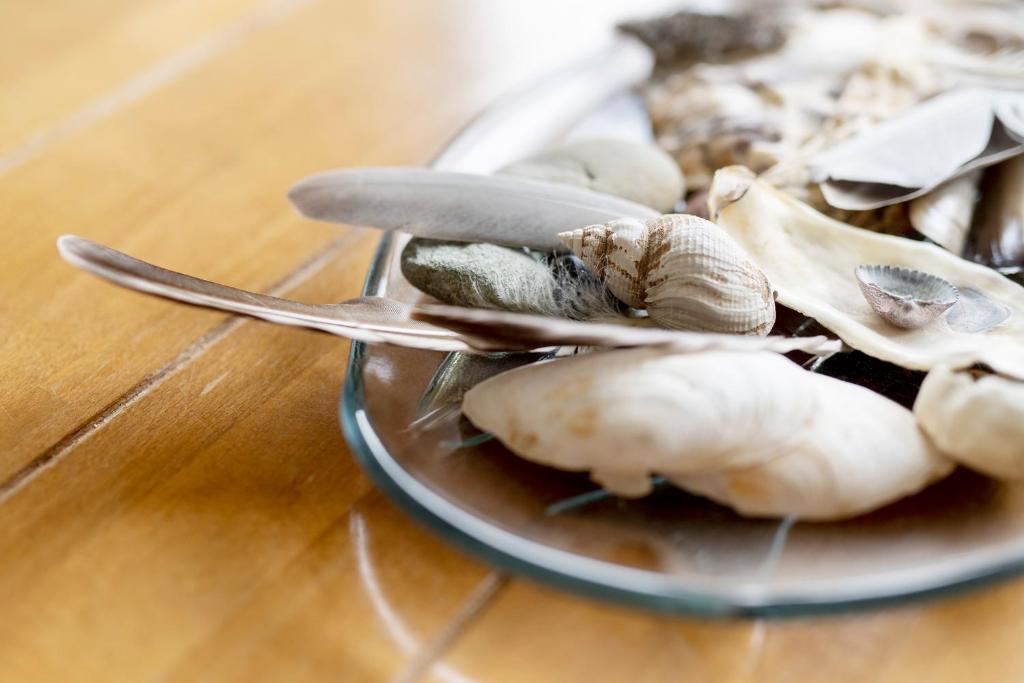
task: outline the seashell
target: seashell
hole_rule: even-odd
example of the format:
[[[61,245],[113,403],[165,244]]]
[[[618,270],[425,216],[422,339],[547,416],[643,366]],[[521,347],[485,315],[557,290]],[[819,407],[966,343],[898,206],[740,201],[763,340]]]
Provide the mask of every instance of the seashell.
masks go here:
[[[771,50],[779,46],[785,39],[785,33],[775,12],[753,9],[740,13],[718,14],[689,10],[681,10],[667,16],[643,20],[626,21],[617,27],[624,33],[634,36],[650,47],[660,63],[669,63],[683,59],[692,59],[704,61],[720,61],[724,56],[734,53]]]
[[[977,333],[986,332],[996,327],[1009,318],[1012,312],[1010,308],[989,298],[982,292],[971,287],[959,288],[960,298],[956,305],[950,309],[946,317],[946,324],[954,331],[970,333]]]
[[[713,351],[684,355],[650,349],[595,353],[522,367],[486,380],[465,394],[462,411],[475,426],[492,433],[515,453],[531,461],[565,470],[590,471],[592,478],[614,492],[633,497],[650,492],[650,475],[659,474],[685,489],[705,495],[751,516],[793,516],[811,521],[855,516],[913,493],[952,470],[952,464],[920,434],[911,411],[863,387],[806,371],[778,354]]]
[[[916,270],[894,266],[874,265],[861,265],[854,269],[863,295],[876,313],[892,324],[900,328],[915,329],[929,324],[944,312],[957,303],[959,296],[957,289],[944,279]]]
[[[936,367],[927,375],[921,387],[913,409],[921,428],[944,454],[969,467],[996,478],[1012,480],[1024,480],[1024,381],[991,373],[967,369],[961,364],[944,364]]]
[[[745,255],[740,247],[713,223],[695,216],[672,214],[649,220],[624,219],[560,234],[559,238],[599,277],[603,278],[610,291],[623,302],[635,308],[646,308],[653,323],[669,328],[739,334],[767,335],[775,321],[774,293],[768,279]]]
[[[487,176],[414,168],[355,168],[325,172],[306,178],[289,191],[289,199],[304,216],[320,220],[404,231],[417,236],[462,242],[484,242],[508,246],[524,246],[543,251],[560,250],[562,245],[556,236],[559,231],[626,217],[645,218],[657,216],[658,212],[639,204],[582,188],[507,176]]]
[[[925,195],[911,201],[909,211],[909,219],[915,230],[956,255],[963,255],[978,197],[978,185],[982,175],[982,170],[976,170],[941,185]]]
[[[967,261],[935,245],[858,229],[831,219],[758,180],[745,168],[731,167],[718,171],[709,202],[717,224],[740,244],[778,290],[778,302],[813,318],[840,337],[846,344],[869,355],[914,370],[927,370],[946,361],[966,359],[983,363],[1004,374],[1024,377],[1024,288],[989,268]],[[912,330],[897,329],[878,317],[864,298],[851,274],[857,265],[881,262],[922,271],[945,279],[960,290],[973,289],[978,295],[951,308],[950,316],[963,306],[968,319],[978,317],[969,308],[977,306],[978,296],[1010,314],[995,328],[974,332],[948,325],[929,325]]]
[[[981,191],[983,199],[979,204],[971,230],[971,254],[974,260],[1000,269],[1024,267],[1024,156],[1020,156],[987,170],[981,181]]]
[[[448,305],[499,309],[542,314],[546,314],[557,309],[556,292],[558,285],[552,272],[546,265],[523,251],[486,243],[466,243],[426,240],[412,238],[401,252],[401,270],[404,277],[417,289]]]
[[[574,141],[561,147],[549,150],[504,167],[499,173],[520,177],[578,186],[630,200],[664,212],[671,211],[685,192],[685,182],[677,164],[667,153],[654,145],[624,140],[606,139],[585,139]]]

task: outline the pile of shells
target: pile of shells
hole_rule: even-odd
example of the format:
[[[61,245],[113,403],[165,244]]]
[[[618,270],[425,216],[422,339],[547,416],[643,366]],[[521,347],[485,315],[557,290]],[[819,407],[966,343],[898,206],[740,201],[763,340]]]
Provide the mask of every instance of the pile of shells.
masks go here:
[[[672,347],[608,350],[521,367],[484,381],[466,393],[462,407],[469,420],[523,457],[559,469],[587,471],[598,484],[622,496],[645,495],[655,475],[749,515],[829,520],[858,515],[918,491],[962,464],[998,478],[1024,479],[1024,288],[1002,275],[1024,268],[1024,100],[1024,72],[1010,68],[1024,52],[1019,9],[958,7],[946,13],[921,6],[899,16],[853,6],[719,17],[684,13],[658,21],[627,25],[625,31],[646,41],[665,65],[643,89],[657,145],[602,139],[576,141],[513,163],[487,179],[367,171],[316,177],[293,190],[293,201],[310,216],[414,232],[402,255],[402,274],[426,295],[458,308],[417,312],[416,318],[494,344],[581,343],[586,346],[650,346],[672,330]],[[768,336],[822,326],[851,350],[927,375],[921,388],[908,387],[900,404],[864,387],[808,371],[777,352],[802,338]],[[818,342],[802,339],[804,349],[819,344],[814,369],[830,365]]]
[[[620,496],[645,496],[654,475],[751,516],[829,521],[862,514],[919,491],[961,464],[998,479],[1024,480],[1024,288],[1008,277],[1024,269],[1024,17],[1013,3],[984,11],[965,4],[944,13],[918,2],[904,16],[865,7],[809,8],[722,18],[682,13],[665,22],[629,26],[663,57],[677,60],[643,87],[657,144],[608,139],[578,140],[522,159],[489,176],[413,168],[346,169],[319,174],[296,184],[288,197],[306,217],[411,233],[401,255],[401,273],[422,295],[414,305],[373,297],[319,307],[245,292],[157,268],[79,238],[61,238],[63,257],[116,283],[178,300],[305,326],[363,341],[458,353],[572,350],[574,354],[502,372],[467,391],[462,405],[465,416],[521,457],[559,469],[588,472],[597,483]],[[868,388],[819,373],[831,355],[853,350],[926,376],[903,405]],[[799,335],[811,327],[827,330],[831,338]]]

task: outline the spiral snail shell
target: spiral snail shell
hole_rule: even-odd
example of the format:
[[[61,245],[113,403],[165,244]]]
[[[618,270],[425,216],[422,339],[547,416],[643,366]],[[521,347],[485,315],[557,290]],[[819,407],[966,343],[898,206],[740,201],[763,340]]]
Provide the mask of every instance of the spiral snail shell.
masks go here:
[[[654,323],[666,328],[767,336],[775,321],[774,293],[768,279],[746,256],[738,245],[713,223],[693,215],[671,214],[644,220],[624,219],[558,234],[559,239],[577,255],[607,286],[616,297],[633,308],[645,308]]]

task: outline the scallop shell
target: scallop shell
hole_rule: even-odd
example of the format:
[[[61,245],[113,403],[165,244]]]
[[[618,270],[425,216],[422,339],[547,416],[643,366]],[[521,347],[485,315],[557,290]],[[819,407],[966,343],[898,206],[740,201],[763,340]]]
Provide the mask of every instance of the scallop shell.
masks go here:
[[[919,424],[941,451],[958,462],[996,478],[1012,480],[1024,480],[1024,382],[995,374],[969,370],[957,365],[945,364],[933,369],[925,378],[913,408]]]
[[[893,266],[879,265],[861,265],[854,270],[862,293],[875,312],[890,323],[900,328],[915,329],[929,324],[944,312],[957,303],[959,296],[958,290],[946,280],[917,270]]]
[[[711,194],[710,205],[717,224],[740,244],[778,290],[778,302],[813,318],[840,337],[847,345],[874,357],[916,370],[927,370],[944,362],[963,360],[982,363],[1006,375],[1024,378],[1024,288],[998,273],[954,255],[938,246],[904,238],[877,234],[837,222],[756,179],[751,172],[741,166],[719,170]],[[941,277],[962,291],[971,288],[972,297],[963,297],[947,314],[942,324],[932,324],[912,330],[897,329],[879,317],[865,300],[852,273],[858,265],[879,262],[915,269]],[[972,324],[976,318],[990,319],[1001,317],[968,310],[982,303],[991,304],[992,312],[1002,311],[1008,314],[1000,324],[986,331]]]
[[[711,497],[746,514],[756,516],[792,516],[812,520],[836,519],[863,513],[914,492],[951,471],[953,465],[920,434],[911,411],[863,387],[808,372],[778,354],[717,351],[683,354],[648,349],[595,353],[522,367],[486,380],[466,393],[462,410],[475,426],[492,433],[514,452],[531,461],[566,470],[590,471],[592,478],[613,492],[634,497],[648,493],[652,474],[662,475],[685,489]]]
[[[768,279],[745,255],[740,247],[713,223],[695,216],[673,214],[647,220],[623,219],[559,234],[559,238],[596,274],[603,279],[611,292],[623,302],[635,308],[646,308],[652,321],[666,328],[766,336],[775,322],[774,294]]]

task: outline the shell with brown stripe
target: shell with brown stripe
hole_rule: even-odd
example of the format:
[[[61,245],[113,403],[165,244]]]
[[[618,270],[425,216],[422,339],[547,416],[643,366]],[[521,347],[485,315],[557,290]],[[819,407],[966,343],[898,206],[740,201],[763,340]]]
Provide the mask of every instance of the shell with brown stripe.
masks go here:
[[[558,236],[608,287],[615,296],[632,308],[646,308],[653,323],[666,328],[757,335],[767,335],[775,321],[774,292],[766,277],[727,234],[711,222],[693,215],[671,214],[648,220],[624,219],[563,233]]]

